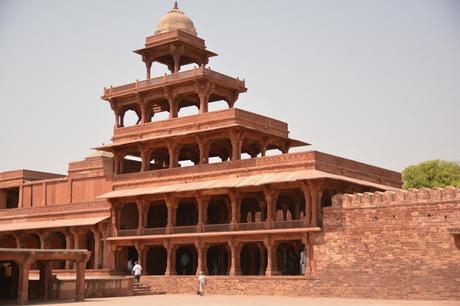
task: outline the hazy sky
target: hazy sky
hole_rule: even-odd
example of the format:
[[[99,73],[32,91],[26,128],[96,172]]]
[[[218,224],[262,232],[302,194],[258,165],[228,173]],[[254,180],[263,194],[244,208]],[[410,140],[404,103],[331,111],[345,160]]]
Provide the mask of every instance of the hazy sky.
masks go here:
[[[313,149],[400,171],[407,165],[434,158],[460,160],[460,1],[453,0],[311,1],[252,1],[181,0],[178,5],[194,22],[200,37],[205,38],[208,49],[220,54],[209,62],[212,69],[245,79],[248,90],[237,102],[237,107],[289,122],[290,136],[314,144],[304,150]],[[130,51],[143,47],[145,37],[153,34],[158,20],[172,7],[173,1],[124,1],[0,0],[0,171],[23,168],[66,173],[68,162],[82,159],[90,153],[90,148],[109,141],[113,132],[114,116],[107,102],[100,99],[104,86],[117,85],[145,78],[145,68],[139,56]],[[155,65],[153,74],[163,73]]]

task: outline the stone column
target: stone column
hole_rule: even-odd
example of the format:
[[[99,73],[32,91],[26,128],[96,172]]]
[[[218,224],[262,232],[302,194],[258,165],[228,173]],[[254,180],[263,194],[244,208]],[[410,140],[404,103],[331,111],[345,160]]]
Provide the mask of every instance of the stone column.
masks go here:
[[[169,156],[169,168],[174,168],[178,166],[178,156],[180,148],[179,146],[172,142],[171,142],[167,145]]]
[[[200,102],[199,113],[204,113],[208,112],[208,105],[210,96],[214,87],[214,83],[213,82],[209,82],[201,83],[197,82],[196,87],[197,85],[197,94],[199,98]]]
[[[143,235],[144,228],[144,224],[143,222],[144,218],[144,214],[145,200],[138,200],[140,199],[136,200],[136,203],[138,211],[138,222],[137,235]]]
[[[167,215],[168,213],[167,220],[166,234],[171,234],[173,231],[173,227],[175,223],[175,211],[177,204],[177,200],[171,196],[166,196],[165,199],[166,204],[167,208]]]
[[[163,92],[164,97],[168,100],[169,110],[169,119],[176,118],[177,118],[178,112],[178,104],[179,102],[176,96],[171,88],[165,88]]]
[[[264,267],[265,261],[265,249],[263,245],[261,244],[257,244],[259,249],[260,255],[260,260],[259,275],[264,275],[265,273]]]
[[[311,226],[313,227],[317,227],[320,223],[321,205],[321,201],[323,190],[323,189],[325,182],[323,181],[313,180],[311,181],[307,181],[310,188],[311,204],[312,211],[311,213],[312,217]]]
[[[270,229],[273,228],[273,222],[274,212],[276,208],[276,202],[279,192],[280,191],[273,190],[269,188],[271,187],[267,187],[265,188],[264,189],[264,194],[267,205],[266,228],[266,229]]]
[[[167,264],[165,272],[166,277],[167,276],[176,274],[174,272],[174,254],[175,248],[173,244],[169,241],[165,241],[167,242],[164,242],[164,246],[167,252]]]
[[[145,264],[145,245],[143,245],[140,241],[136,241],[135,243],[135,247],[138,254],[138,260],[137,260],[139,264],[141,264],[142,267],[144,267],[144,271],[146,269]]]
[[[241,197],[240,194],[238,194],[236,190],[230,190],[228,194],[229,198],[230,198],[231,210],[231,230],[238,230],[238,218],[240,206],[240,201]]]
[[[241,247],[240,243],[232,239],[228,241],[231,252],[231,262],[229,276],[234,276],[240,274],[240,265],[239,267],[240,259],[240,253]]]
[[[93,235],[94,241],[93,263],[93,269],[99,269],[100,267],[99,261],[100,255],[101,233],[96,228],[92,228],[90,229]]]
[[[151,72],[152,60],[148,58],[145,58],[144,61],[146,65],[146,79],[149,80],[151,79]]]
[[[273,268],[274,254],[275,248],[273,242],[270,238],[265,238],[264,241],[264,246],[266,247],[267,251],[267,265],[265,273],[266,276],[270,276],[273,275]]]
[[[72,249],[72,233],[71,235],[70,231],[66,231],[65,233],[66,245],[66,249]],[[67,260],[65,262],[65,269],[67,270],[71,268],[71,261]]]
[[[30,267],[33,261],[31,258],[29,258],[21,262],[18,262],[19,268],[18,292],[17,303],[20,305],[24,305],[28,303],[28,299],[29,279],[29,275]]]
[[[112,235],[115,237],[119,236],[118,235],[118,229],[119,213],[120,209],[116,203],[111,203],[111,217]]]
[[[51,277],[51,262],[47,261],[45,261],[40,263],[39,268],[39,274],[40,290],[43,300],[46,301],[48,300],[49,285],[49,281]]]
[[[85,296],[85,261],[80,261],[76,263],[76,286],[75,297],[75,301],[80,301],[84,300]]]
[[[230,133],[230,139],[232,146],[232,153],[231,160],[237,160],[241,159],[241,149],[244,137],[245,132],[243,131],[239,131],[231,130]]]
[[[311,225],[311,214],[312,210],[311,193],[309,184],[305,181],[301,181],[301,183],[300,187],[304,195],[305,203],[305,226],[310,227]]]
[[[4,190],[0,190],[0,209],[6,209],[7,207],[7,192]]]
[[[205,231],[205,225],[207,217],[207,213],[206,209],[208,201],[208,197],[198,194],[195,196],[198,207],[198,217],[197,228],[197,232],[201,232]]]
[[[147,148],[141,148],[139,149],[140,153],[140,156],[142,161],[141,166],[141,172],[149,171],[150,169],[150,164],[151,150]]]
[[[198,240],[196,242],[195,240],[195,245],[197,252],[197,264],[196,275],[199,275],[200,271],[203,271],[203,252],[204,244],[202,241]]]
[[[207,164],[209,161],[209,155],[210,143],[209,139],[202,137],[197,137],[196,140],[197,143],[199,148],[200,157],[199,164]]]

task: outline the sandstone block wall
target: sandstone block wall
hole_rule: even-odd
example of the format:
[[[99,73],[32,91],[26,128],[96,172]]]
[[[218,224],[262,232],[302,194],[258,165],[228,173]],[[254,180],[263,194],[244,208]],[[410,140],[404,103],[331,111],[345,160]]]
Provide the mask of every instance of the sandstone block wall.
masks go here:
[[[320,243],[315,247],[317,264],[320,294],[350,297],[366,297],[424,299],[460,299],[460,250],[456,247],[453,234],[449,232],[449,228],[460,227],[460,188],[440,188],[391,192],[382,192],[336,196],[333,200],[333,206],[323,210],[324,218],[324,234]]]

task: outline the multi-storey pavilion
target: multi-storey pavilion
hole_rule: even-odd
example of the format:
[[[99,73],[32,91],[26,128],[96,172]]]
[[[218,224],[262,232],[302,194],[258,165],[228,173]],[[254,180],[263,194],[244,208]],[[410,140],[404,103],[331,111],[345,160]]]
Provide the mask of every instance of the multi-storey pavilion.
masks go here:
[[[86,268],[125,271],[128,259],[137,259],[142,262],[147,273],[157,275],[194,274],[201,270],[208,274],[231,275],[300,275],[299,254],[304,250],[308,260],[305,276],[315,272],[315,240],[322,230],[322,208],[330,205],[334,194],[398,189],[402,186],[399,173],[315,151],[289,153],[290,148],[309,144],[289,137],[288,125],[284,122],[235,108],[239,95],[247,90],[245,81],[212,70],[207,66],[209,58],[217,55],[206,48],[204,40],[198,37],[193,22],[176,6],[159,21],[155,34],[146,38],[145,47],[135,51],[146,65],[146,79],[129,84],[105,88],[102,98],[108,102],[115,115],[114,135],[111,143],[96,148],[97,152],[80,161],[70,163],[67,176],[24,170],[0,173],[0,247],[43,248],[86,248],[93,252]],[[154,78],[151,70],[153,62],[166,65],[171,72]],[[224,100],[229,108],[210,112],[208,104]],[[197,107],[197,114],[180,117],[180,110],[186,107]],[[128,125],[125,117],[129,111],[139,117],[135,124]],[[191,263],[183,270],[180,261],[186,255]],[[66,262],[54,268],[71,268],[71,262]],[[196,66],[184,71],[180,69],[191,64]]]

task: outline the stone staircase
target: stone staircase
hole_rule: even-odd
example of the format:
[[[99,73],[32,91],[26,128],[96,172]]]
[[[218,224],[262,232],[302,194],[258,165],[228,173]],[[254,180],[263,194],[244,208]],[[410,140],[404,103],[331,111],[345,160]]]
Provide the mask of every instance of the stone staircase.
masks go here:
[[[134,284],[133,290],[133,294],[134,296],[147,295],[151,295],[156,294],[149,285],[141,283],[136,287]]]

